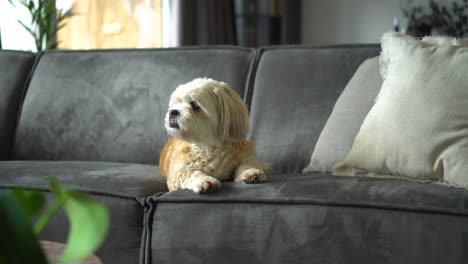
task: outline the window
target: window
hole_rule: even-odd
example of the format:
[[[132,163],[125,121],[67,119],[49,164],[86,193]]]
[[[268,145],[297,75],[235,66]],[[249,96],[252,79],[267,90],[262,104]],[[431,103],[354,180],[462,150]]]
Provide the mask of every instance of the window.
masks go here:
[[[73,4],[73,16],[67,19],[65,26],[58,33],[59,48],[64,49],[90,49],[113,48],[156,48],[162,46],[161,7],[161,0],[75,0]]]
[[[163,5],[169,10],[168,1],[164,0],[56,0],[56,8],[66,10],[72,9],[74,15],[66,20],[65,26],[59,30],[57,37],[59,49],[141,48],[155,48],[162,47],[162,9]],[[27,9],[18,2],[24,0],[13,0],[15,7],[6,0],[0,0],[0,26],[3,48],[8,49],[36,51],[34,40],[24,28],[19,24],[18,19],[30,27],[31,16]],[[45,0],[33,0],[37,3]]]

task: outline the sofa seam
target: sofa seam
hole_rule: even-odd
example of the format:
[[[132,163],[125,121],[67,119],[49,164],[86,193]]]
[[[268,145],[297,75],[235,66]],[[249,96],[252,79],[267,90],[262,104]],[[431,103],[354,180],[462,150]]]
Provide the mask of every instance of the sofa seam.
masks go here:
[[[136,196],[113,193],[110,193],[104,192],[89,190],[90,189],[69,188],[69,189],[83,193],[84,193],[97,196],[117,198],[129,200],[135,200],[139,202],[138,200],[147,197],[153,197],[151,196],[144,196],[140,197]],[[0,185],[0,190],[15,189],[21,189],[34,191],[38,191],[46,193],[51,193],[53,192],[49,189],[45,187],[41,187],[21,186],[16,186]],[[161,195],[161,193],[167,193],[165,192],[158,192],[158,193],[154,195]]]
[[[319,200],[312,201],[308,200],[292,200],[290,199],[282,201],[278,200],[261,200],[257,199],[253,200],[210,200],[203,200],[199,201],[195,200],[188,200],[182,201],[174,199],[166,198],[163,200],[157,198],[152,200],[156,203],[174,203],[181,204],[185,203],[216,204],[255,204],[278,205],[304,205],[327,206],[339,207],[360,208],[381,210],[390,211],[394,211],[409,212],[429,214],[450,215],[464,217],[468,217],[468,213],[462,213],[451,210],[443,210],[432,208],[416,208],[412,206],[396,205],[385,204],[375,205],[368,203],[347,203],[331,201]]]
[[[147,260],[151,260],[152,254],[151,246],[152,238],[153,228],[152,228],[154,220],[154,214],[159,204],[152,203],[148,203],[148,197],[144,198],[138,199],[144,210],[143,223],[143,228],[141,237],[140,256],[139,263],[144,264],[151,263]]]
[[[258,50],[256,49],[251,49],[252,51],[249,57],[249,66],[247,70],[246,78],[244,84],[243,99],[249,111],[250,111],[250,106],[248,100],[248,96],[250,83],[251,81],[251,77],[253,73],[257,56],[258,52]]]
[[[260,48],[256,50],[255,57],[253,58],[253,62],[251,66],[251,69],[249,69],[249,73],[247,81],[247,85],[246,90],[244,95],[245,99],[245,100],[250,112],[252,105],[252,99],[253,95],[256,76],[257,76],[258,68],[260,61],[265,49],[264,48]]]
[[[215,50],[226,50],[239,51],[247,53],[251,52],[251,48],[246,48],[229,45],[218,45],[214,46],[190,46],[180,47],[158,48],[143,48],[139,49],[135,48],[128,48],[108,49],[104,49],[72,50],[47,50],[42,53],[51,54],[77,53],[100,53],[123,52],[156,52],[181,51],[192,51]]]
[[[2,48],[2,53],[13,53],[27,55],[35,55],[36,53],[28,51],[17,50],[3,49]]]
[[[262,49],[266,51],[273,50],[279,50],[283,49],[294,50],[299,50],[320,49],[334,49],[355,48],[361,48],[380,47],[380,43],[343,43],[341,44],[333,44],[329,45],[325,44],[317,45],[293,45],[295,44],[287,45],[277,45],[263,46]]]

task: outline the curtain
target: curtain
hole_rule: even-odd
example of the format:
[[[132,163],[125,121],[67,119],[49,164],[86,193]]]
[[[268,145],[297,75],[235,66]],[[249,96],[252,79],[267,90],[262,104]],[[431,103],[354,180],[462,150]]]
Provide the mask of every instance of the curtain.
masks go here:
[[[301,40],[301,0],[174,0],[161,0],[163,15],[163,47],[171,47],[195,45],[238,45],[250,47],[284,44],[299,44]]]
[[[220,44],[232,45],[236,45],[235,32],[235,21],[234,8],[232,0],[163,0],[163,46],[167,47],[197,45],[222,45]]]

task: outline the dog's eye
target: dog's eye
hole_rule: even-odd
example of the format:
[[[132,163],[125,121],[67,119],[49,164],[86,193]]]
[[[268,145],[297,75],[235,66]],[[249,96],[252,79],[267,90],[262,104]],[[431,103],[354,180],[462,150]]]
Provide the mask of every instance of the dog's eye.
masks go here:
[[[190,105],[192,109],[192,110],[196,111],[200,109],[200,107],[196,101],[192,101],[191,100]]]

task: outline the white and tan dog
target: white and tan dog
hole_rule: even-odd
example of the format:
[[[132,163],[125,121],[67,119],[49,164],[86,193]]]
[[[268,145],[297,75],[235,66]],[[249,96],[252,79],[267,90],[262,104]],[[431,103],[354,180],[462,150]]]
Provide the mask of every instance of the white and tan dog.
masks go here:
[[[167,184],[170,191],[181,189],[190,189],[197,193],[206,193],[214,191],[221,187],[221,181],[233,178],[235,182],[254,183],[259,183],[266,180],[263,164],[257,161],[253,144],[245,139],[249,129],[248,110],[241,98],[225,83],[205,78],[199,78],[178,87],[170,96],[169,109],[165,118],[165,128],[171,137],[163,149],[160,156],[160,168],[162,176],[167,177]]]

